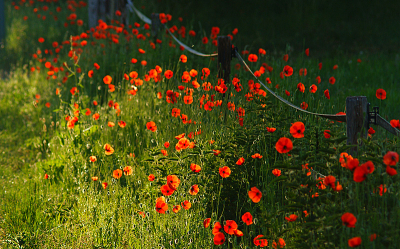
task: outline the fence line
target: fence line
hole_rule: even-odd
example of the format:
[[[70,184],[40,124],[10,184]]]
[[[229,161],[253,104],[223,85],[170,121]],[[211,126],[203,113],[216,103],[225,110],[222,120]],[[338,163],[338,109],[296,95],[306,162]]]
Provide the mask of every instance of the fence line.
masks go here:
[[[369,109],[369,103],[366,102],[366,97],[347,97],[346,102],[346,109],[349,110],[358,109],[355,113],[356,117],[350,117],[351,113],[343,114],[321,114],[307,111],[297,106],[278,95],[257,78],[240,55],[235,47],[232,51],[233,54],[253,76],[268,92],[285,104],[301,112],[341,122],[347,122],[347,134],[353,134],[353,139],[348,138],[347,144],[355,144],[357,143],[354,138],[364,129],[364,133],[363,137],[366,137],[366,131],[371,123],[372,124],[378,125],[395,135],[400,137],[400,131],[390,125],[390,123],[379,115],[378,108],[374,108],[374,111],[370,112]],[[209,54],[203,54],[191,48],[184,44],[175,37],[166,25],[164,25],[167,31],[173,38],[176,42],[190,52],[196,55],[206,57],[217,56],[219,53]],[[135,8],[131,0],[128,0],[127,6],[132,13],[134,11],[141,20],[151,25],[152,21],[148,18],[145,15]],[[355,120],[349,123],[348,120]],[[363,115],[367,116],[364,119]]]

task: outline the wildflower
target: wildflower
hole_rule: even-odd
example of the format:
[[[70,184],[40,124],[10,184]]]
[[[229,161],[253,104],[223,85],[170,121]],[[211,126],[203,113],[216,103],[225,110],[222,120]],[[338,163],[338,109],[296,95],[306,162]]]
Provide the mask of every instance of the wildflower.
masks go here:
[[[190,169],[194,172],[197,173],[201,171],[201,167],[198,165],[193,163],[190,165]]]
[[[254,54],[250,54],[248,57],[248,60],[251,62],[257,62],[258,58],[258,56]]]
[[[170,188],[174,190],[178,190],[177,189],[180,183],[180,179],[175,175],[168,175],[167,178],[167,183]]]
[[[187,56],[185,55],[181,55],[179,60],[183,63],[186,63],[187,61]]]
[[[233,220],[228,220],[227,219],[226,224],[224,227],[224,231],[228,234],[233,235],[235,230],[236,230],[238,226],[236,222]]]
[[[150,181],[154,181],[155,177],[153,174],[150,174],[148,177],[149,182]]]
[[[383,163],[388,166],[392,166],[396,165],[399,160],[399,156],[398,153],[392,151],[388,151],[383,158]]]
[[[102,185],[103,189],[106,189],[108,185],[108,183],[107,182],[103,182]]]
[[[314,83],[313,85],[311,85],[309,90],[310,90],[311,93],[315,93],[317,91],[317,87]]]
[[[291,140],[289,138],[283,137],[277,141],[275,148],[280,153],[286,153],[292,150],[293,149],[293,145]]]
[[[345,213],[341,216],[341,218],[343,225],[351,228],[354,228],[357,221],[356,217],[351,213],[347,212]]]
[[[252,159],[257,159],[255,158],[260,159],[263,157],[258,153],[256,153],[250,157],[254,158]]]
[[[324,130],[324,136],[327,140],[328,139],[332,136],[330,134],[330,130]]]
[[[98,159],[94,156],[90,156],[89,158],[91,162],[96,162],[97,160]]]
[[[272,170],[273,175],[276,175],[274,176],[279,177],[281,174],[281,170],[277,169],[273,169],[275,170]]]
[[[203,224],[204,228],[208,228],[210,226],[211,218],[206,218],[203,222]]]
[[[108,75],[107,75],[103,78],[103,82],[108,85],[112,82],[112,77]]]
[[[111,155],[114,153],[114,149],[111,147],[112,146],[106,143],[104,146],[106,156],[107,155]]]
[[[348,240],[348,245],[351,247],[359,247],[357,246],[361,245],[362,242],[361,237],[354,237]]]
[[[287,65],[285,67],[284,65],[283,72],[284,76],[285,76],[287,77],[292,75],[293,73],[293,68]]]
[[[236,163],[238,165],[242,165],[244,162],[245,160],[242,156],[241,159],[240,157]]]
[[[185,210],[189,210],[191,207],[191,203],[187,200],[185,200],[185,201],[181,203],[182,206]]]
[[[193,185],[192,185],[189,191],[190,194],[193,195],[197,195],[199,191],[199,188],[197,184]]]
[[[329,83],[333,85],[335,82],[336,80],[333,76],[329,78]]]
[[[122,177],[122,170],[118,169],[117,169],[113,171],[113,177],[116,179],[118,179]]]
[[[289,215],[289,217],[285,217],[285,219],[289,222],[293,222],[297,220],[298,216],[294,214],[290,214],[292,215]]]
[[[119,121],[118,124],[121,128],[124,128],[126,126],[126,122],[122,121]]]
[[[156,127],[155,122],[151,121],[146,124],[147,129],[153,132],[155,132],[157,129],[157,125]]]
[[[132,175],[133,171],[132,167],[131,166],[127,166],[123,168],[124,175],[129,175],[127,176]]]
[[[309,49],[308,47],[305,51],[306,56],[309,56]]]
[[[163,214],[168,210],[168,206],[165,202],[165,198],[163,196],[156,199],[156,211],[162,214]]]
[[[331,99],[330,98],[329,90],[328,89],[324,91],[324,94],[327,99]]]
[[[260,238],[264,236],[265,235],[259,235],[257,236],[253,239],[253,243],[257,246],[264,247],[268,246],[268,242],[267,239],[258,239]]]
[[[376,97],[381,100],[387,99],[386,98],[386,91],[383,89],[377,89],[376,92]]]
[[[262,195],[261,191],[256,188],[257,187],[252,187],[250,191],[249,190],[248,194],[250,198],[254,203],[258,203],[261,199]]]
[[[304,137],[304,133],[305,129],[304,123],[300,122],[295,122],[290,128],[290,132],[293,137],[296,138],[302,138]]]
[[[161,188],[160,189],[163,195],[168,196],[172,195],[174,192],[174,190],[170,188],[166,183],[165,185],[161,186]]]
[[[228,166],[224,166],[224,167],[219,168],[219,172],[222,178],[226,178],[230,176],[231,172],[230,168]]]
[[[246,225],[250,225],[253,224],[253,218],[251,214],[249,213],[251,212],[246,212],[246,213],[242,215],[242,220]]]
[[[215,235],[213,241],[215,245],[220,245],[224,244],[225,240],[225,235],[223,233],[219,232],[216,234]]]
[[[97,176],[93,176],[92,178],[91,176],[92,181],[98,181],[98,177]]]

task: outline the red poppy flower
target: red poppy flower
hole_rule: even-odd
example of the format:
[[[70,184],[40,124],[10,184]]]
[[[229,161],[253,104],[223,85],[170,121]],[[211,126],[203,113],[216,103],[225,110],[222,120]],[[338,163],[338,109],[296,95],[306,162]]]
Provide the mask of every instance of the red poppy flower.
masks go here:
[[[285,219],[289,222],[293,222],[297,220],[298,216],[294,214],[290,214],[292,215],[289,215],[289,217],[285,217]]]
[[[173,76],[173,72],[170,70],[166,70],[164,74],[164,76],[168,79],[172,78]]]
[[[302,102],[300,105],[300,107],[304,110],[306,110],[308,108],[308,104],[306,102]]]
[[[94,176],[90,178],[94,181],[98,181],[98,177],[96,176]]]
[[[186,63],[187,61],[187,56],[185,55],[181,55],[179,60],[183,63]]]
[[[216,234],[215,235],[213,241],[215,245],[220,245],[224,244],[225,240],[225,235],[223,233],[219,232]]]
[[[290,128],[290,132],[293,137],[296,138],[302,138],[304,137],[304,133],[305,129],[304,123],[300,122],[295,122]]]
[[[177,213],[180,211],[181,207],[180,205],[175,205],[172,210],[172,212]]]
[[[258,56],[254,54],[250,54],[248,57],[248,60],[251,62],[257,62],[258,58]]]
[[[124,175],[129,175],[127,176],[132,175],[133,171],[132,167],[131,166],[127,166],[123,168]]]
[[[106,155],[110,155],[114,153],[114,149],[110,146],[112,145],[106,144],[104,145],[105,153]]]
[[[291,140],[289,138],[283,137],[277,141],[275,148],[280,153],[286,153],[292,150],[293,149],[293,145]]]
[[[251,212],[247,212],[242,215],[242,220],[246,225],[250,225],[253,224],[253,218],[251,214],[249,213]]]
[[[304,93],[305,89],[304,83],[303,85],[300,81],[300,83],[298,83],[297,88],[300,92]]]
[[[400,129],[400,121],[398,120],[394,120],[394,119],[390,121],[390,123],[392,127]]]
[[[96,70],[99,70],[100,68],[99,64],[95,63],[94,64],[94,68],[95,66]]]
[[[336,80],[333,76],[329,78],[329,83],[333,85],[335,82]]]
[[[192,163],[190,167],[190,168],[193,172],[197,173],[201,171],[201,167],[199,165]]]
[[[190,194],[193,195],[197,195],[199,191],[199,188],[197,184],[196,184],[192,186],[191,187],[189,191]]]
[[[250,191],[248,191],[249,198],[255,203],[258,203],[261,199],[262,195],[261,191],[256,188],[257,187],[252,187]]]
[[[361,237],[354,237],[348,240],[348,245],[351,247],[356,247],[360,246],[362,242]]]
[[[76,88],[78,87],[72,87],[70,91],[71,94],[74,95],[76,95],[74,94],[80,91]]]
[[[367,173],[368,175],[368,171],[366,167],[360,167],[362,166],[358,167],[354,170],[353,175],[353,180],[356,182],[361,182],[365,180],[366,178]]]
[[[210,224],[211,220],[211,218],[206,218],[203,222],[203,224],[204,228],[208,228]]]
[[[216,156],[217,156],[222,152],[218,150],[213,150],[214,153],[212,153]]]
[[[112,82],[112,77],[108,75],[107,75],[103,78],[103,82],[108,85]]]
[[[178,190],[177,189],[180,183],[180,179],[175,175],[168,175],[167,178],[167,183],[170,188],[174,190]]]
[[[250,157],[254,158],[252,159],[257,159],[255,158],[260,159],[263,157],[258,153],[256,153]]]
[[[328,89],[324,91],[324,94],[327,99],[331,99],[330,98],[329,90]]]
[[[273,169],[275,170],[272,170],[273,175],[276,175],[274,176],[279,177],[281,174],[281,170],[277,169]]]
[[[168,206],[165,202],[165,198],[163,197],[161,197],[156,199],[156,211],[162,214],[163,214],[168,210]]]
[[[226,178],[230,176],[231,172],[230,168],[228,166],[224,166],[224,167],[219,168],[219,172],[222,178]]]
[[[311,93],[315,93],[317,91],[317,87],[314,83],[313,85],[311,85],[309,90]]]
[[[270,127],[265,128],[268,130],[266,131],[272,133],[276,131],[276,128]]]
[[[220,231],[222,228],[221,224],[219,223],[221,222],[215,222],[214,225],[212,232],[213,235],[215,235],[220,232]]]
[[[149,182],[150,181],[154,181],[155,177],[153,174],[150,174],[148,177]]]
[[[174,190],[169,187],[168,184],[166,184],[162,186],[161,187],[160,189],[163,195],[168,196],[172,195],[174,192]]]
[[[103,182],[102,185],[103,189],[106,189],[108,185],[108,183],[107,182]]]
[[[390,167],[391,166],[386,166],[386,173],[390,176],[398,175],[397,174],[397,170]]]
[[[91,162],[96,162],[97,160],[98,159],[94,156],[90,156],[89,158]]]
[[[242,165],[245,161],[245,160],[242,156],[241,159],[240,157],[236,163],[238,165]]]
[[[233,220],[226,220],[226,223],[224,227],[224,231],[228,234],[233,235],[235,230],[236,230],[238,226],[236,222]]]
[[[257,246],[264,247],[268,246],[268,242],[267,239],[260,239],[258,238],[265,236],[263,235],[259,235],[257,236],[253,239],[253,243]]]
[[[238,229],[234,230],[234,235],[237,237],[242,237],[244,235],[243,232]]]
[[[317,84],[320,84],[321,82],[321,77],[319,76],[317,76],[316,79]]]
[[[157,125],[156,127],[155,122],[151,121],[146,124],[147,129],[153,132],[155,132],[157,129]]]
[[[343,225],[351,228],[354,228],[357,221],[356,217],[351,213],[347,212],[345,213],[341,216],[341,218]]]
[[[377,89],[376,92],[376,97],[381,100],[387,99],[386,98],[386,91],[383,89]]]
[[[293,73],[293,68],[287,65],[285,67],[284,65],[283,72],[284,76],[285,76],[287,77],[292,75]]]
[[[323,181],[323,183],[325,186],[329,186],[334,189],[335,189],[335,185],[336,179],[334,176],[329,175],[325,177]]]
[[[306,56],[309,56],[309,49],[308,47],[305,51]]]
[[[122,170],[118,169],[117,169],[113,171],[113,176],[116,180],[117,179],[121,178],[122,174]]]
[[[289,57],[288,54],[286,54],[283,56],[283,60],[286,62],[287,62]]]
[[[286,246],[286,245],[285,241],[281,238],[279,238],[278,241],[278,243],[277,243],[274,241],[272,245],[273,248],[276,249],[279,247],[280,248],[282,248]]]
[[[317,65],[319,66],[319,70],[323,69],[322,68],[322,62],[321,62]]]
[[[369,238],[370,238],[370,241],[374,241],[377,237],[377,234],[375,233],[373,234],[371,234]]]
[[[396,165],[399,160],[399,156],[398,153],[392,151],[388,151],[383,158],[383,163],[388,166],[392,166]]]
[[[375,131],[371,126],[368,130],[368,134],[371,135],[375,133]]]

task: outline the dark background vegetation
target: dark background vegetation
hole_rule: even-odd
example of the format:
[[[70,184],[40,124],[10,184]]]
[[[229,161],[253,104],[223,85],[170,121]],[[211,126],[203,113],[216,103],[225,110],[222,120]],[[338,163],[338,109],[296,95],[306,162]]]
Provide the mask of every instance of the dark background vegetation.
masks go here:
[[[302,50],[309,47],[315,52],[321,53],[334,52],[338,49],[344,52],[355,52],[364,51],[390,53],[399,51],[400,31],[400,1],[390,0],[371,1],[365,0],[350,1],[346,0],[325,1],[317,0],[304,0],[300,1],[286,0],[254,0],[250,1],[230,0],[148,0],[144,1],[136,1],[137,8],[144,4],[145,9],[141,9],[147,16],[152,12],[161,12],[170,13],[175,21],[179,16],[184,19],[183,24],[192,23],[195,30],[199,30],[200,25],[209,33],[212,26],[218,26],[229,33],[235,28],[239,28],[239,33],[234,39],[234,44],[242,47],[249,45],[257,49],[261,47],[267,50],[285,50],[288,43],[294,50]]]

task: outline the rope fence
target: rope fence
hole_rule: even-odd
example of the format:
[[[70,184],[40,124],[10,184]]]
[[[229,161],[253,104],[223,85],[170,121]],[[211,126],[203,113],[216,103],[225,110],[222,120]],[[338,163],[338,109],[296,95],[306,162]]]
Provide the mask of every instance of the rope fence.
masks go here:
[[[372,112],[370,109],[370,104],[365,96],[347,97],[346,100],[346,114],[321,114],[307,111],[297,106],[278,95],[268,87],[255,75],[247,64],[240,55],[237,48],[232,48],[229,36],[218,37],[218,53],[210,54],[205,54],[197,51],[184,44],[175,37],[166,25],[162,25],[177,43],[191,53],[203,57],[211,57],[218,56],[218,70],[220,78],[224,78],[225,82],[229,82],[230,64],[231,57],[237,58],[242,65],[246,68],[259,83],[262,86],[271,94],[280,101],[294,109],[304,113],[336,121],[345,122],[347,123],[347,144],[354,145],[358,145],[358,139],[360,135],[365,138],[367,137],[367,132],[369,128],[370,124],[378,125],[396,136],[400,137],[400,132],[397,128],[392,127],[390,123],[379,115],[379,107],[374,107]],[[136,9],[131,0],[127,0],[127,7],[130,11],[135,13],[142,21],[150,25],[152,24],[152,20]],[[350,153],[358,152],[356,147],[350,149]],[[227,38],[229,41],[225,42]]]

